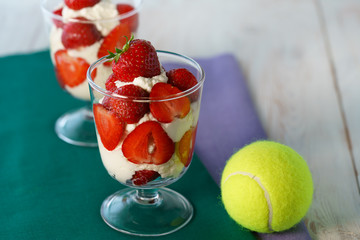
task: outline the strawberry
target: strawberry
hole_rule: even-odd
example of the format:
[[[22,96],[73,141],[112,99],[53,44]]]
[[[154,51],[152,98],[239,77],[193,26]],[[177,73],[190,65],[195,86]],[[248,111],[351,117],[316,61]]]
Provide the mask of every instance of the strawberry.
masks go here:
[[[86,7],[90,7],[93,6],[99,2],[101,1],[99,0],[66,0],[64,1],[66,5],[66,6],[74,10],[79,10]]]
[[[121,23],[124,24],[128,25],[131,32],[136,32],[136,31],[138,27],[139,17],[137,13],[133,15],[130,15],[132,16],[120,20]],[[134,7],[128,4],[123,3],[122,5],[121,3],[116,5],[118,13],[121,15],[129,12],[134,10]]]
[[[112,53],[110,54],[109,58],[114,58],[112,64],[112,68],[113,72],[121,81],[126,82],[132,82],[135,78],[140,76],[150,78],[157,75],[161,73],[160,69],[160,65],[155,48],[151,44],[149,41],[138,39],[133,40],[133,36],[124,46],[122,50],[116,48],[116,54]]]
[[[114,92],[117,88],[116,84],[114,83],[119,80],[117,78],[114,74],[111,74],[108,78],[105,83],[106,90],[108,90],[112,92]]]
[[[103,105],[99,104],[93,104],[93,110],[96,127],[102,143],[107,150],[111,151],[115,149],[124,133],[125,125],[116,115],[116,114],[106,109]]]
[[[176,143],[175,149],[176,147],[176,152],[181,161],[184,165],[186,168],[190,163],[192,158],[192,154],[194,150],[195,141],[196,135],[196,128],[192,128],[186,132],[178,143]]]
[[[99,49],[98,54],[98,58],[108,55],[108,50],[113,51],[117,48],[122,48],[123,46],[131,36],[131,32],[128,25],[123,24],[119,24],[121,25],[116,26],[104,39]],[[104,65],[109,66],[111,66],[111,62],[105,62]]]
[[[168,82],[170,84],[178,88],[179,90],[184,91],[188,90],[189,89],[197,84],[197,81],[195,77],[191,72],[184,68],[180,68],[178,69],[173,69],[167,72]]]
[[[131,97],[135,98],[142,97],[148,97],[149,95],[147,91],[138,86],[132,84],[128,84],[130,85],[125,85],[115,90],[114,93],[123,96],[129,97],[128,99],[124,99],[112,98],[109,99],[110,109],[116,113],[119,118],[129,124],[136,123],[147,113],[149,112],[149,104],[145,102],[138,102],[132,101]]]
[[[173,154],[176,146],[158,122],[154,121],[147,121],[137,126],[132,132],[130,132],[123,142],[122,149],[124,156],[131,162],[137,164],[152,164],[159,165],[165,163],[170,160]]]
[[[159,102],[154,101],[150,103],[150,110],[153,116],[159,121],[165,123],[169,123],[173,121],[175,117],[183,118],[189,113],[190,109],[190,100],[186,97],[183,97],[172,100],[162,101],[157,101]],[[181,93],[179,89],[169,84],[160,82],[155,84],[152,89],[150,93],[150,98],[159,99],[163,99],[168,96]]]
[[[98,41],[102,38],[101,34],[97,29],[95,25],[91,23],[79,22],[70,22],[66,24],[65,24],[63,28],[63,32],[61,38],[61,40],[65,48],[70,49],[81,47],[89,46]],[[87,19],[80,17],[79,18],[75,18],[82,21],[87,21]]]
[[[152,170],[138,170],[140,171],[136,171],[134,175],[132,176],[132,180],[133,184],[138,186],[140,185],[144,185],[151,181],[152,181],[159,177],[161,175],[157,172]]]
[[[74,87],[80,84],[86,80],[86,76],[87,70],[90,66],[84,59],[77,57],[72,57],[68,55],[67,50],[63,49],[64,50],[59,50],[54,54],[55,62],[55,72],[60,86],[64,88],[65,84],[70,87]],[[91,75],[93,79],[96,77],[96,71],[93,71]]]
[[[63,28],[64,24],[63,21],[57,19],[53,19],[53,21],[56,27],[61,28]],[[55,15],[62,16],[62,12],[63,8],[59,8],[59,9],[53,11],[54,16]]]

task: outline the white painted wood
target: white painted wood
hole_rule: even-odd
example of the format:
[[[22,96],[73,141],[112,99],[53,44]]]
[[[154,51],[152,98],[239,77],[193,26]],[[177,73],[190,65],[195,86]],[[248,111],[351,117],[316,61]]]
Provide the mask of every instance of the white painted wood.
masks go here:
[[[144,0],[144,5],[141,13],[139,37],[149,39],[157,48],[178,52],[195,57],[213,56],[220,53],[231,52],[236,56],[246,76],[250,90],[261,119],[271,139],[287,144],[295,149],[307,159],[314,178],[315,188],[314,202],[306,218],[306,223],[313,239],[360,239],[360,199],[352,159],[352,152],[357,166],[360,167],[360,110],[357,106],[360,101],[360,34],[360,2],[356,0],[231,0]],[[19,9],[19,3],[6,0],[0,0],[0,51],[0,55],[4,55],[43,49],[48,46],[45,28],[38,5],[41,0],[32,0],[22,1],[23,5]],[[346,126],[350,131],[350,140],[346,135]],[[342,117],[342,103],[344,108],[345,122]],[[348,148],[352,145],[353,152]],[[332,70],[333,65],[336,75]]]
[[[323,17],[325,24],[325,33],[328,41],[330,58],[333,62],[336,81],[341,97],[339,102],[343,105],[345,120],[348,127],[350,145],[353,156],[354,166],[357,179],[359,180],[358,172],[360,168],[360,110],[359,106],[360,100],[360,30],[360,2],[356,0],[318,0],[318,5],[321,10],[319,14]],[[356,239],[360,239],[360,226],[354,223],[359,219],[360,213],[359,208],[354,208],[352,214],[343,214],[339,216],[341,223],[346,221],[349,223],[341,228],[340,231],[345,237]]]

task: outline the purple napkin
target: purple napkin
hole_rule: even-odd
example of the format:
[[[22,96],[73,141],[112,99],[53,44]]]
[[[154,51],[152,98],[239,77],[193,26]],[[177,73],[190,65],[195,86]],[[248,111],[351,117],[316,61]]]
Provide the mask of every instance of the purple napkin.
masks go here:
[[[267,139],[266,134],[259,120],[250,96],[242,73],[236,60],[232,54],[225,54],[210,58],[197,60],[204,70],[206,75],[204,84],[195,151],[217,184],[220,185],[221,174],[227,160],[232,154],[245,145],[260,139]],[[311,239],[303,222],[286,232],[267,234],[258,234],[259,239],[296,240],[302,240]]]

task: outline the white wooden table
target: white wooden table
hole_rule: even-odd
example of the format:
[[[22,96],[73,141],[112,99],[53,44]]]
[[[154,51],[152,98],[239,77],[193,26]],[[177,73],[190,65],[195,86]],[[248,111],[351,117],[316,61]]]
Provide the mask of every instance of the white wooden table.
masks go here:
[[[360,170],[360,0],[205,0],[145,0],[141,15],[141,24],[138,37],[150,40],[156,48],[179,52],[194,57],[212,56],[225,52],[231,52],[236,56],[246,76],[248,85],[262,122],[270,138],[293,147],[307,160],[313,175],[315,186],[314,201],[305,221],[313,239],[360,239],[360,204],[358,171]],[[14,1],[0,0],[0,56],[43,49],[48,46],[44,25],[39,7],[40,0]]]

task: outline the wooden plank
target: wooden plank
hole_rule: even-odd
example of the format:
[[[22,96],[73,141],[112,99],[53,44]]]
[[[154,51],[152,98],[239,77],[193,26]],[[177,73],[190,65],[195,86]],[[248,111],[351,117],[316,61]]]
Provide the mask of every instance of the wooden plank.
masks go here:
[[[358,174],[360,166],[360,112],[358,104],[360,101],[360,36],[360,2],[355,0],[318,0],[318,5],[325,23],[325,31],[327,38],[329,52],[334,68],[334,74],[336,78],[336,86],[338,90],[343,110],[344,119],[348,127],[348,135],[349,147],[352,154],[352,158],[358,183],[359,183],[359,178]],[[360,229],[357,224],[349,228],[342,229],[343,234],[349,238],[360,239]],[[352,224],[359,219],[359,212],[354,209],[354,213],[349,216],[343,216]]]

